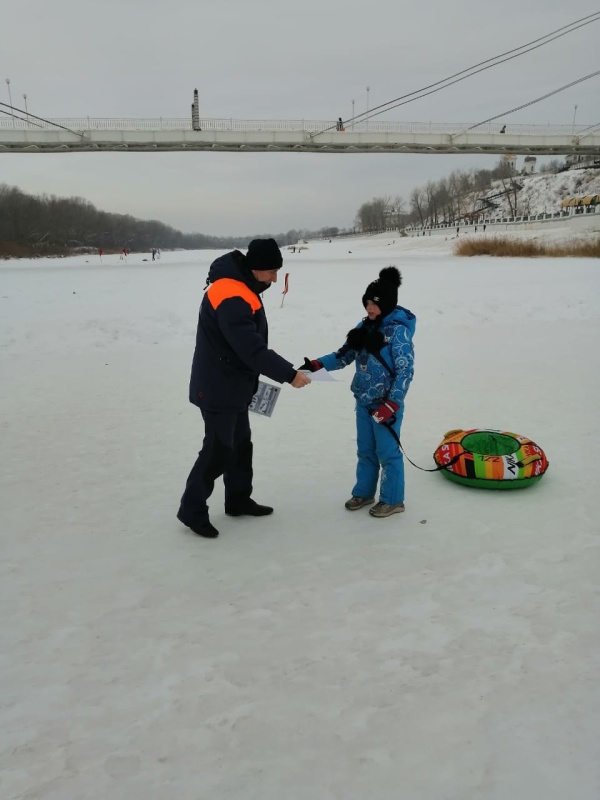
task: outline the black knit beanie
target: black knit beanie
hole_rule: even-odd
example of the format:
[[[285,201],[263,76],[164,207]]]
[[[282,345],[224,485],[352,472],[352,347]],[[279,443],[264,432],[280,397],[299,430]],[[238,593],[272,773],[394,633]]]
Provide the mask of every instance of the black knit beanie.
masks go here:
[[[382,317],[387,316],[397,306],[398,300],[398,289],[402,280],[399,270],[393,266],[383,268],[380,272],[378,279],[369,284],[362,298],[363,307],[370,300],[380,308]]]
[[[250,242],[246,256],[246,263],[250,269],[257,270],[262,270],[281,269],[283,262],[282,254],[276,242],[272,237],[267,239],[255,239]]]

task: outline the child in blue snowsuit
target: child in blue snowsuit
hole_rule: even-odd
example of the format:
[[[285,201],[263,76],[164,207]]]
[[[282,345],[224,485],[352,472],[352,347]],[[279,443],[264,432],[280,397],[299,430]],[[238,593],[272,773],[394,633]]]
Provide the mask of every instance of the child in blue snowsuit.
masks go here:
[[[415,314],[397,304],[401,275],[396,267],[386,267],[380,271],[378,279],[370,283],[362,299],[367,315],[348,335],[345,343],[339,350],[314,360],[305,359],[304,369],[314,371],[320,368],[330,371],[344,368],[354,361],[356,365],[356,373],[350,388],[356,399],[357,447],[358,460],[355,485],[345,507],[350,510],[357,510],[374,502],[380,470],[381,474],[379,502],[370,509],[371,516],[380,518],[404,511],[404,462],[398,443],[404,410],[404,399],[413,377],[414,352],[412,343],[416,322]]]

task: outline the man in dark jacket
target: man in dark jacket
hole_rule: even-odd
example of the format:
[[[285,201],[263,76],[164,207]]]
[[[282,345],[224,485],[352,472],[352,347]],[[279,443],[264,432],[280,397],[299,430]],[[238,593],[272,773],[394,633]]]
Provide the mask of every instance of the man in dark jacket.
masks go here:
[[[205,423],[205,436],[202,448],[188,478],[177,516],[180,521],[199,535],[211,538],[218,536],[218,530],[210,523],[207,502],[213,490],[215,480],[223,474],[225,489],[225,512],[231,516],[261,516],[273,513],[272,507],[257,504],[252,498],[252,446],[248,407],[258,386],[258,377],[262,374],[280,383],[289,383],[296,389],[311,383],[306,374],[296,371],[290,363],[268,347],[268,326],[260,294],[277,280],[277,271],[282,267],[282,255],[274,239],[257,239],[250,242],[246,256],[237,250],[220,257],[211,264],[208,276],[208,288],[201,303],[190,383],[190,402],[199,407]]]

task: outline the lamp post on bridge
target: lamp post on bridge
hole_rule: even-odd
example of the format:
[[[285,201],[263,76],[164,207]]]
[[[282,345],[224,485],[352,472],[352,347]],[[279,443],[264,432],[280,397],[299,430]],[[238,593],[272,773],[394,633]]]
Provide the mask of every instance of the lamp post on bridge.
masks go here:
[[[27,94],[25,93],[23,93],[23,97],[25,106],[25,110],[27,118],[27,122],[28,121],[28,117],[27,98]]]
[[[7,85],[8,91],[9,100],[9,104],[11,108],[12,126],[15,127],[14,116],[13,111],[12,98],[10,88],[10,78],[6,78],[5,81]]]
[[[574,107],[574,111],[572,127],[572,133],[574,133],[575,125],[576,114],[578,106],[575,103]]]
[[[354,123],[355,109],[355,101],[356,100],[352,99],[352,119],[351,128],[353,131],[354,127]]]
[[[369,123],[369,98],[370,86],[366,86],[367,99],[367,103],[366,124],[366,129],[368,133]]]

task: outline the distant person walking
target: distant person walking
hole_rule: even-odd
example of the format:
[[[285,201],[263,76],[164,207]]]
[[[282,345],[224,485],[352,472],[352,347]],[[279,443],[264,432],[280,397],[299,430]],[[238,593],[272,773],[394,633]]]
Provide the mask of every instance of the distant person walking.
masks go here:
[[[339,117],[336,124],[336,130],[342,132],[346,131],[345,130],[344,125],[341,117]]]
[[[151,252],[152,260],[153,261],[155,261],[157,252],[156,248],[152,248]]]

